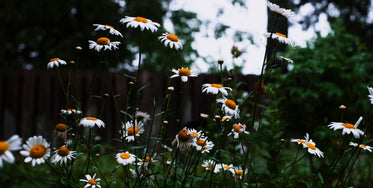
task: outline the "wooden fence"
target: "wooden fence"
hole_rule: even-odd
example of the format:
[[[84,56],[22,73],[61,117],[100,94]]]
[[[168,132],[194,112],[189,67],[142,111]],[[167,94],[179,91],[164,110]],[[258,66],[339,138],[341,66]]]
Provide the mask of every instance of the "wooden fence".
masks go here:
[[[58,75],[56,71],[18,71],[0,70],[0,140],[8,139],[12,134],[18,134],[25,139],[34,135],[41,135],[50,140],[52,138],[55,125],[64,121],[59,111],[65,108],[65,97],[59,81]],[[71,73],[71,93],[74,98],[73,104],[74,104],[83,111],[84,116],[97,116],[102,113],[100,117],[106,124],[105,129],[99,129],[101,136],[105,142],[112,142],[112,138],[119,138],[119,132],[120,126],[118,114],[115,109],[112,97],[105,97],[105,94],[111,94],[108,79],[106,72],[84,71]],[[175,114],[182,111],[183,113],[182,125],[200,118],[200,113],[209,113],[209,104],[214,102],[214,98],[205,94],[201,94],[201,88],[203,83],[215,83],[220,81],[220,75],[214,75],[204,74],[192,79],[183,85],[178,77],[171,80],[170,85],[174,87],[175,91],[171,98],[171,111]],[[150,72],[144,71],[141,75],[141,85],[149,84],[149,86],[142,90],[140,95],[137,99],[137,106],[139,110],[151,114],[160,112],[164,109],[163,100],[167,91],[168,81],[167,75],[157,72]],[[126,104],[130,78],[126,77],[120,72],[112,72],[111,75],[112,82],[115,93],[121,95],[117,98],[117,102],[120,109],[124,110]],[[237,75],[237,80],[243,82],[242,88],[248,91],[252,89],[256,81],[256,77],[252,75]],[[63,85],[67,83],[67,72],[61,72]],[[171,127],[175,119],[168,119]],[[170,118],[176,117],[171,114]],[[184,91],[181,95],[179,91]],[[157,104],[154,108],[154,102]]]

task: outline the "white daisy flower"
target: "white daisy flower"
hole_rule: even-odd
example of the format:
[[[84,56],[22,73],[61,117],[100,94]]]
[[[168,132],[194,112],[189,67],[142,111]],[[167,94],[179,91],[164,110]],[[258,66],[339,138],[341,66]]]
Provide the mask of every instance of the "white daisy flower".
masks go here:
[[[183,68],[176,70],[177,69],[172,69],[173,74],[174,73],[176,73],[169,78],[179,77],[180,75],[180,77],[183,82],[187,82],[188,81],[188,77],[195,77],[199,76],[187,68]]]
[[[35,137],[30,137],[26,142],[26,144],[23,144],[23,150],[19,153],[25,157],[26,157],[24,161],[26,163],[27,163],[31,162],[34,167],[37,163],[38,165],[45,162],[45,158],[46,160],[50,155],[50,147],[49,149],[50,144],[41,136],[33,136]]]
[[[94,176],[92,177],[88,174],[84,176],[87,178],[85,179],[80,179],[81,182],[86,182],[87,184],[83,187],[85,188],[90,187],[94,188],[98,187],[96,188],[101,188],[100,183],[99,185],[99,181],[102,179],[98,178],[95,178],[96,174],[92,175]]]
[[[367,87],[368,89],[369,94],[368,96],[370,99],[372,105],[373,103],[373,88],[371,87]]]
[[[373,147],[362,144],[358,144],[353,142],[350,142],[349,145],[354,147],[358,147],[359,145],[359,148],[366,150],[369,150],[367,151],[372,152],[372,149]]]
[[[236,118],[239,118],[239,112],[238,105],[236,105],[236,103],[232,100],[228,99],[224,97],[220,99],[217,99],[217,103],[221,103],[223,104],[222,106],[222,110],[226,113],[224,114],[230,115]]]
[[[306,133],[305,139],[291,139],[291,142],[295,142],[302,145],[305,144],[306,140],[309,140],[309,135],[310,134]]]
[[[309,153],[310,153],[319,157],[319,158],[323,158],[324,157],[323,152],[319,150],[316,146],[315,142],[312,141],[312,139],[310,139],[308,133],[306,133],[306,137],[305,135],[306,140],[303,140],[304,142],[303,144],[301,139],[300,141],[300,138],[298,143],[302,143],[302,144],[303,148],[307,148]]]
[[[144,132],[144,126],[143,122],[135,120],[135,123],[132,122],[134,121],[128,121],[125,125],[125,133],[121,135],[125,136],[125,137],[128,142],[133,141],[135,140],[135,136],[137,136],[137,137]]]
[[[150,115],[148,113],[140,111],[136,111],[135,118],[139,120],[140,121],[145,122],[149,120],[150,120]]]
[[[119,21],[124,24],[127,23],[127,28],[129,27],[136,28],[140,27],[142,32],[145,29],[149,30],[152,32],[154,32],[158,30],[158,27],[160,27],[160,24],[157,23],[152,21],[152,20],[144,18],[145,17],[133,17],[125,16],[125,18],[123,18]]]
[[[234,124],[232,129],[230,133],[229,132],[227,136],[229,136],[233,134],[234,138],[234,139],[238,139],[240,134],[242,133],[247,134],[249,134],[249,132],[244,129],[246,129],[246,125],[245,124],[237,123],[239,124]]]
[[[77,151],[71,151],[67,148],[64,145],[54,152],[55,153],[51,158],[51,162],[56,164],[56,163],[60,162],[60,166],[63,163],[67,164],[67,160],[72,160],[72,158],[75,158],[76,152]]]
[[[201,137],[194,139],[193,145],[195,146],[197,150],[202,152],[203,153],[207,152],[208,154],[210,151],[214,147],[214,143],[211,141],[207,140],[207,137],[201,136]]]
[[[233,176],[236,182],[238,179],[242,179],[245,172],[246,175],[248,172],[247,168],[244,172],[243,169],[240,167],[233,167]]]
[[[61,113],[67,115],[76,114],[80,114],[83,112],[81,110],[73,109],[61,109]]]
[[[158,37],[158,39],[166,46],[164,47],[168,47],[168,46],[172,49],[178,50],[182,50],[183,49],[183,45],[182,43],[177,36],[178,35],[172,34],[170,34],[166,32],[167,33],[163,33],[162,36]]]
[[[293,22],[295,21],[295,13],[289,9],[282,8],[277,5],[272,3],[268,1],[267,0],[267,5],[269,9],[273,12],[277,13],[285,17],[289,20]]]
[[[118,163],[123,165],[126,166],[128,164],[132,164],[136,161],[136,157],[135,155],[128,152],[123,152],[125,153],[120,153],[116,154],[116,159]]]
[[[279,59],[283,61],[285,61],[289,63],[293,63],[293,60],[288,57],[284,56],[278,56],[278,60]]]
[[[190,135],[194,138],[192,139],[198,138],[203,136],[203,134],[201,130],[197,131],[196,129],[191,128],[187,128],[187,131],[192,134]]]
[[[118,49],[118,46],[122,43],[118,41],[111,42],[109,38],[105,37],[101,37],[96,40],[98,41],[95,41],[89,40],[89,49],[93,49],[99,52],[104,48],[104,50],[112,50],[113,47],[113,50]]]
[[[50,69],[54,67],[54,66],[59,67],[59,65],[65,65],[67,64],[66,61],[63,60],[59,58],[53,58],[51,59],[50,60],[48,64],[47,63],[47,68]]]
[[[218,173],[220,171],[221,167],[221,165],[216,164],[216,162],[212,160],[205,160],[201,166],[205,168],[205,170],[209,170],[207,171],[213,170],[214,173]]]
[[[149,164],[157,162],[159,160],[155,160],[156,154],[155,152],[152,157],[148,156],[145,156],[145,158],[139,159],[138,158],[138,162],[137,165],[141,167],[142,166],[144,166],[146,169],[149,165]]]
[[[208,94],[210,93],[215,95],[219,93],[222,93],[223,96],[227,96],[228,94],[228,90],[231,91],[232,91],[232,89],[228,87],[224,87],[220,84],[216,84],[214,83],[212,84],[203,84],[202,87],[202,92],[204,92]]]
[[[94,24],[92,25],[96,27],[95,31],[101,30],[106,31],[104,30],[109,30],[109,32],[110,34],[119,36],[123,37],[123,35],[117,30],[112,26],[108,25],[96,24]]]
[[[15,159],[11,151],[14,151],[22,149],[21,145],[22,143],[22,138],[21,138],[17,135],[13,135],[12,137],[5,141],[0,141],[0,170],[3,166],[3,160],[8,162],[9,163],[14,163],[15,161]]]
[[[174,144],[177,143],[177,148],[178,148],[182,151],[190,147],[190,146],[193,142],[194,137],[192,132],[189,132],[185,127],[180,131],[179,131],[172,143],[172,145],[176,145]]]
[[[219,168],[224,171],[231,171],[229,172],[234,173],[234,169],[232,164],[228,165],[228,164],[221,163],[223,164],[217,164],[222,167]]]
[[[100,128],[103,127],[103,128],[105,127],[105,123],[101,120],[95,117],[85,117],[80,120],[79,125],[84,126],[82,127],[87,127],[91,128],[95,126],[95,125]]]
[[[277,33],[272,33],[272,36],[271,35],[271,33],[267,33],[263,34],[266,38],[269,38],[271,36],[271,38],[276,39],[280,42],[286,44],[293,46],[295,46],[295,41],[291,40],[286,37],[286,35],[276,32]]]
[[[332,122],[327,126],[331,129],[334,129],[334,131],[338,129],[342,129],[342,135],[346,134],[353,134],[355,138],[359,138],[361,136],[359,135],[364,135],[364,132],[361,130],[357,128],[361,121],[362,121],[363,117],[360,116],[360,117],[357,122],[353,125],[349,123],[336,122]]]

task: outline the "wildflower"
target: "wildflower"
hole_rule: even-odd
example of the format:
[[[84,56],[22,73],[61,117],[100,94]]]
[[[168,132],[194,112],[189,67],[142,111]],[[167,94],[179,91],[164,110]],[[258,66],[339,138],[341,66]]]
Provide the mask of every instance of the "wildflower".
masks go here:
[[[323,152],[319,150],[316,146],[316,144],[312,141],[313,140],[309,138],[309,134],[307,133],[306,132],[305,140],[299,139],[291,139],[291,142],[297,142],[298,144],[302,144],[303,148],[308,148],[308,152],[319,157],[319,158],[323,158],[324,157]]]
[[[236,103],[232,100],[228,99],[224,97],[220,99],[217,99],[218,104],[219,103],[223,103],[222,108],[222,109],[225,113],[226,114],[234,116],[235,118],[239,118],[239,112],[238,105],[236,105]]]
[[[111,42],[109,38],[105,37],[99,37],[95,43],[95,41],[89,40],[89,49],[93,49],[99,52],[100,52],[103,47],[105,51],[106,49],[112,50],[113,47],[113,50],[118,49],[118,44],[119,46],[121,42],[117,41]]]
[[[202,92],[214,94],[215,95],[219,93],[219,92],[222,93],[223,96],[227,96],[228,95],[228,91],[226,90],[232,91],[232,89],[228,87],[224,87],[220,84],[216,84],[215,83],[211,84],[203,84],[202,87]]]
[[[147,168],[149,164],[156,162],[158,161],[156,159],[155,161],[156,153],[154,153],[152,157],[148,156],[143,157],[145,158],[139,159],[138,160],[138,164],[136,165],[141,166],[145,166],[143,167]]]
[[[222,163],[223,164],[219,164],[220,167],[221,165],[220,169],[222,169],[224,171],[229,171],[233,173],[234,173],[233,165],[231,163],[230,165]]]
[[[82,119],[81,119],[79,123],[79,125],[84,126],[82,127],[87,127],[91,128],[95,126],[96,124],[99,128],[103,127],[104,128],[105,127],[105,123],[101,120],[95,117],[86,117]]]
[[[277,5],[272,3],[268,1],[267,0],[267,5],[269,9],[273,12],[277,13],[285,17],[291,21],[293,22],[294,21],[295,13],[289,9],[282,8]]]
[[[169,78],[179,77],[180,75],[180,77],[183,82],[187,82],[188,81],[188,77],[197,77],[197,74],[193,73],[192,71],[187,68],[183,68],[176,70],[177,69],[172,69],[172,72],[176,73]]]
[[[203,162],[202,167],[205,167],[205,170],[213,170],[214,173],[218,173],[220,171],[221,165],[216,165],[216,162],[212,160],[206,160],[204,161]]]
[[[367,150],[370,152],[372,152],[372,149],[373,147],[362,144],[358,144],[353,142],[350,142],[349,145],[354,147],[358,147],[362,149]]]
[[[67,160],[72,160],[70,159],[75,158],[76,152],[77,151],[71,151],[65,146],[63,146],[54,152],[55,154],[51,157],[51,161],[52,163],[56,163],[60,162],[60,166],[63,163],[67,164]]]
[[[284,56],[278,56],[278,59],[285,61],[289,63],[293,63],[293,60],[288,57]]]
[[[190,132],[193,138],[198,138],[202,136],[203,136],[203,134],[201,130],[200,131],[196,131],[198,130],[192,128],[192,129],[187,128],[187,132],[188,130],[189,134]]]
[[[267,38],[269,38],[271,35],[271,38],[276,39],[280,42],[286,44],[293,46],[295,45],[295,41],[291,40],[286,37],[286,35],[276,32],[277,33],[268,33],[262,34]]]
[[[233,172],[233,176],[236,182],[237,181],[239,180],[237,179],[242,179],[243,175],[248,173],[248,172],[247,168],[245,171],[240,167],[233,167],[232,174]]]
[[[135,155],[128,152],[123,152],[125,153],[120,153],[116,154],[116,158],[117,162],[125,166],[128,164],[131,164],[136,161],[136,157]]]
[[[9,163],[14,163],[15,159],[11,151],[14,151],[22,149],[21,145],[22,143],[22,138],[21,138],[17,135],[13,135],[12,137],[5,141],[0,141],[0,170],[3,166],[3,160],[8,162]]]
[[[172,34],[170,34],[166,32],[167,33],[163,33],[162,36],[158,37],[158,38],[165,46],[165,47],[169,46],[172,49],[178,50],[182,50],[183,49],[183,45],[182,43],[177,36],[178,35]]]
[[[31,162],[33,167],[35,164],[39,164],[38,165],[45,162],[45,158],[46,160],[50,155],[50,147],[49,149],[50,144],[41,136],[33,136],[35,137],[30,137],[26,142],[26,144],[23,144],[23,149],[25,149],[21,151],[20,154],[26,157],[24,161],[26,163],[27,163]]]
[[[145,17],[133,17],[125,16],[125,18],[123,18],[119,21],[124,24],[127,23],[127,28],[130,27],[135,28],[140,27],[142,32],[145,29],[149,30],[152,32],[154,32],[158,30],[158,27],[160,27],[160,24],[157,23],[152,21],[152,20],[144,18]]]
[[[77,114],[81,114],[83,112],[81,110],[71,109],[61,109],[61,113],[65,115]]]
[[[185,126],[181,131],[179,131],[172,143],[173,146],[176,142],[177,144],[177,148],[181,149],[179,150],[184,150],[188,148],[189,148],[193,141],[193,133],[188,131],[186,128]]]
[[[102,30],[109,30],[109,32],[110,34],[119,36],[123,37],[123,35],[117,30],[112,26],[108,25],[96,24],[94,24],[92,25],[96,27],[95,31]]]
[[[345,133],[349,134],[352,133],[356,139],[360,137],[360,135],[364,135],[364,132],[357,128],[361,121],[362,121],[363,117],[360,116],[360,117],[357,122],[353,125],[349,123],[336,122],[332,122],[327,126],[331,129],[334,129],[334,131],[338,129],[342,129],[342,135],[346,134]]]
[[[54,133],[55,138],[60,138],[65,140],[67,136],[67,126],[65,124],[61,123],[60,123],[58,124],[57,124],[55,128]]]
[[[193,145],[196,147],[197,151],[201,151],[203,153],[207,152],[208,154],[209,152],[214,146],[213,142],[208,140],[207,141],[207,137],[203,137],[205,136],[194,139],[194,141]]]
[[[227,121],[231,119],[233,117],[229,116],[224,116],[220,119],[223,121]]]
[[[249,134],[249,132],[244,129],[246,129],[246,125],[245,124],[237,123],[239,124],[234,124],[232,129],[230,133],[229,132],[227,136],[229,136],[233,134],[234,138],[234,139],[238,139],[240,134],[240,133]]]
[[[96,187],[101,188],[100,184],[99,186],[99,181],[102,179],[98,178],[95,179],[96,174],[92,175],[94,176],[92,178],[88,173],[86,176],[85,174],[86,179],[80,179],[80,181],[88,183],[83,187],[85,188],[89,187],[96,188]]]
[[[373,103],[373,88],[371,87],[367,87],[368,89],[369,94],[368,96],[370,99],[372,105]]]
[[[59,67],[59,65],[65,65],[67,64],[66,61],[63,60],[59,58],[53,58],[51,59],[50,60],[48,64],[47,63],[47,68],[50,69],[54,67],[54,66]]]
[[[139,120],[140,121],[145,122],[149,120],[150,120],[150,115],[148,113],[140,111],[136,111],[135,118]]]
[[[135,120],[135,123],[132,122],[134,121],[130,121],[126,122],[125,129],[125,133],[121,135],[125,136],[125,137],[128,142],[133,141],[135,140],[135,136],[140,136],[144,131],[144,126],[143,122]]]
[[[233,46],[231,49],[231,53],[233,57],[233,58],[237,58],[241,56],[243,52],[243,50],[238,49],[238,47],[234,45]]]

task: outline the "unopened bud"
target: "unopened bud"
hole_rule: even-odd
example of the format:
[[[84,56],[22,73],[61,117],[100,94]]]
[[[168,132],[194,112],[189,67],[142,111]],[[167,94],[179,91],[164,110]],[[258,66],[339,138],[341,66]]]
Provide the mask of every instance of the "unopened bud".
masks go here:
[[[174,91],[174,87],[170,86],[172,87],[168,87],[168,91]]]
[[[224,60],[218,60],[218,64],[221,65],[224,63]]]
[[[76,46],[75,49],[81,51],[82,49],[82,47],[78,46]]]
[[[340,107],[339,105],[339,109],[343,110],[347,108],[345,105],[341,105]]]

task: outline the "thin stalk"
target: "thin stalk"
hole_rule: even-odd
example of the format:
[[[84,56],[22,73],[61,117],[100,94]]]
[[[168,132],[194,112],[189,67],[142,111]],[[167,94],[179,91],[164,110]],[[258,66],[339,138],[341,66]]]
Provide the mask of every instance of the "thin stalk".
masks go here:
[[[79,186],[67,178],[61,173],[58,171],[46,160],[45,162],[50,168],[53,171],[61,177],[67,182],[71,185],[77,187],[81,187]]]

